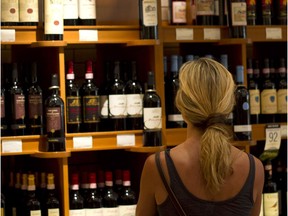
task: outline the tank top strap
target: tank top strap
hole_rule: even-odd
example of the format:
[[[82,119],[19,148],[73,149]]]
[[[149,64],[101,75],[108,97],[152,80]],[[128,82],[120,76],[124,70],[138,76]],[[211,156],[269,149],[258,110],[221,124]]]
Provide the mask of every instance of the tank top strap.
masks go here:
[[[254,202],[253,199],[254,179],[255,181],[255,161],[252,154],[248,153],[247,154],[249,159],[250,167],[250,168],[247,180],[245,184],[245,190],[247,187],[248,191],[249,189],[250,199],[252,203]]]
[[[170,149],[166,149],[165,152],[165,158],[167,166],[168,172],[170,179],[170,183],[171,187],[173,187],[173,183],[176,182],[176,183],[178,182],[182,182],[182,181],[179,176],[173,161],[170,155]]]

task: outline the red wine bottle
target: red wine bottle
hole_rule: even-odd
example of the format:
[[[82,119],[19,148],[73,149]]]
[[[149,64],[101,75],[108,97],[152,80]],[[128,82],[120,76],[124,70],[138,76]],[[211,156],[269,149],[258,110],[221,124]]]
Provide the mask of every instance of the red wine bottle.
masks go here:
[[[6,85],[7,85],[6,80],[7,72],[8,72],[6,69],[7,65],[4,66],[2,63],[1,74],[1,107],[0,111],[1,119],[1,136],[7,136],[9,135],[8,126],[8,118],[6,108],[7,110],[7,90],[8,90]]]
[[[69,200],[69,207],[70,207],[69,211],[69,215],[72,216],[85,216],[84,201],[84,200],[79,191],[79,177],[78,173],[72,173],[70,181],[70,185]]]
[[[84,200],[86,199],[89,189],[89,183],[88,176],[88,172],[85,171],[81,173],[80,180],[80,190],[79,188],[80,193]]]
[[[147,86],[143,99],[143,122],[144,126],[143,135],[143,145],[146,146],[161,146],[162,144],[162,114],[161,101],[160,97],[157,93],[156,94],[154,73],[151,71],[148,72],[148,77]]]
[[[63,1],[58,1],[44,0],[44,17],[45,15],[44,22],[44,40],[63,40],[63,33],[64,29],[63,24]]]
[[[215,4],[214,0],[203,0],[205,1],[200,0],[196,0],[196,21],[197,25],[213,25],[213,21],[215,9],[214,10]]]
[[[80,128],[82,121],[82,107],[80,91],[78,86],[76,82],[75,81],[74,66],[73,61],[68,61],[68,72],[66,75],[66,117],[67,129],[67,133],[78,133],[80,132]]]
[[[140,33],[140,39],[158,39],[158,19],[157,4],[157,0],[139,0],[139,13]]]
[[[254,0],[247,0],[247,25],[256,25],[257,16],[256,7],[256,1]]]
[[[230,37],[235,38],[246,38],[247,18],[247,9],[246,0],[228,0],[228,21],[229,27]]]
[[[173,25],[183,25],[187,24],[186,7],[186,0],[170,0],[170,13],[171,19],[170,23]]]
[[[83,132],[94,132],[99,131],[100,115],[100,111],[99,107],[100,103],[99,99],[98,88],[95,84],[93,80],[94,76],[92,68],[92,61],[88,60],[86,63],[85,83],[82,86],[80,91],[81,93],[82,100],[82,104],[83,108],[82,107],[83,125]]]
[[[64,26],[74,26],[78,25],[78,1],[80,0],[72,0],[66,1],[64,0],[63,3],[63,12]]]
[[[250,123],[250,110],[249,103],[250,99],[249,96],[249,92],[245,86],[244,85],[244,68],[242,65],[238,65],[237,67],[236,65],[236,84],[237,86],[235,92],[235,99],[236,101],[233,112],[233,122],[234,128],[235,140],[251,140],[252,138],[252,127]]]
[[[110,215],[117,216],[118,214],[118,197],[117,193],[113,190],[113,175],[111,171],[106,171],[105,174],[105,192],[103,198],[103,215]]]
[[[278,70],[279,77],[278,81],[277,90],[277,122],[287,122],[287,70],[285,64],[285,58],[280,58],[280,60]]]
[[[103,170],[98,170],[97,175],[97,190],[98,192],[101,196],[103,198],[105,191],[105,175]]]
[[[280,0],[276,1],[273,1],[275,5],[274,8],[275,8],[276,24],[281,25],[287,25],[287,1],[285,0]]]
[[[65,131],[64,116],[64,103],[62,99],[59,94],[59,79],[57,74],[53,74],[52,77],[51,81],[51,85],[49,88],[50,92],[51,90],[50,96],[47,97],[45,101],[45,105],[46,127],[46,134],[47,140],[45,148],[45,151],[50,152],[65,151],[66,149]]]
[[[273,8],[272,1],[261,0],[261,13],[262,25],[272,25],[272,18],[273,20],[272,16],[273,12],[272,13]]]
[[[96,25],[96,0],[78,0],[79,6],[79,15],[80,25]]]
[[[36,196],[35,178],[36,177],[32,174],[29,174],[28,177],[27,197],[27,199],[25,207],[23,210],[24,210],[24,215],[27,216],[35,215],[36,216],[41,216],[41,206],[39,201],[37,197]]]
[[[19,25],[26,26],[37,26],[39,21],[39,15],[38,8],[39,8],[38,4],[38,0],[27,1],[25,0],[19,0],[19,21],[20,21]]]
[[[56,195],[54,179],[54,174],[52,173],[48,173],[47,178],[47,193],[45,203],[43,203],[44,207],[43,216],[52,216],[50,215],[60,216],[60,203],[58,198]],[[42,203],[41,204],[42,206]]]
[[[37,71],[37,63],[33,61],[32,65],[31,74],[31,83],[27,90],[28,96],[28,123],[27,121],[28,129],[28,133],[32,135],[42,135],[43,133],[43,128],[44,124],[43,119],[44,119],[43,114],[43,96],[42,89],[40,86],[38,82]]]
[[[122,192],[123,186],[122,174],[122,170],[120,169],[116,169],[114,172],[114,191],[118,194],[118,198],[119,198],[119,194]]]
[[[10,0],[1,0],[1,26],[15,26],[19,25],[19,0],[12,1]]]

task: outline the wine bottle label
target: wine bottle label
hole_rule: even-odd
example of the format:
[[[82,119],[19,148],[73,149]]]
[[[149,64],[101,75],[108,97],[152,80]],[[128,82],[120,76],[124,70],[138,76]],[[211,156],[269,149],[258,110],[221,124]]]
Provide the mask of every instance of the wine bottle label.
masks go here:
[[[43,115],[42,106],[42,95],[30,95],[28,96],[29,118],[32,119],[37,119],[38,117]]]
[[[5,97],[3,94],[1,97],[1,101],[0,99],[1,103],[1,108],[0,112],[1,118],[4,118],[5,116]]]
[[[120,205],[119,208],[119,216],[134,216],[135,214],[136,209],[136,205]]]
[[[100,110],[101,110],[100,114],[101,118],[108,118],[108,96],[106,95],[101,95],[100,98]]]
[[[79,18],[82,19],[96,19],[96,0],[79,0]]]
[[[38,2],[38,0],[19,0],[20,6],[19,8],[20,12],[19,19],[20,17],[20,22],[39,22]]]
[[[214,15],[214,0],[196,0],[196,8],[197,16],[208,15]]]
[[[114,118],[122,118],[127,116],[127,108],[126,110],[127,100],[126,95],[109,95],[108,99],[109,109],[109,117]]]
[[[156,26],[158,25],[157,8],[157,1],[155,0],[144,0],[142,1],[143,7],[143,25],[147,27],[150,26]]]
[[[63,0],[45,0],[45,4],[44,6],[45,12],[44,10],[45,16],[45,26],[44,24],[45,30],[45,34],[63,34],[64,27],[63,26]]]
[[[263,193],[261,196],[261,200],[260,211],[259,216],[263,216]]]
[[[41,216],[41,210],[31,210],[30,212],[30,216]]]
[[[162,127],[162,111],[161,107],[153,107],[151,108],[145,108],[143,109],[143,113],[144,129],[161,129]]]
[[[274,216],[278,216],[279,214],[278,198],[278,194],[277,192],[275,193],[264,193],[263,197],[264,215]]]
[[[233,2],[231,3],[231,7],[232,25],[235,26],[245,26],[247,25],[246,10],[247,10],[246,6],[246,2]]]
[[[18,0],[1,0],[1,22],[19,22],[19,11]]]
[[[98,122],[100,121],[99,104],[99,96],[84,96],[83,99],[83,109],[84,113],[83,118],[84,123],[93,123]]]
[[[252,131],[252,126],[250,125],[234,125],[234,132],[248,132]]]
[[[46,122],[47,132],[55,133],[53,132],[57,131],[61,129],[61,108],[59,107],[49,107],[47,108],[46,109],[46,118],[47,124]]]
[[[266,89],[261,92],[261,110],[262,114],[276,114],[277,112],[277,96],[276,89]]]
[[[186,15],[186,0],[185,2],[183,1],[172,1],[172,12],[173,10],[172,18],[174,23],[185,23],[187,22]]]
[[[15,108],[14,113],[14,119],[24,119],[25,117],[25,96],[20,94],[15,94],[13,100],[14,98],[14,110]]]
[[[77,209],[71,210],[70,208],[69,212],[69,216],[85,216],[85,209]]]
[[[180,114],[170,114],[172,115],[168,115],[168,121],[172,121],[175,122],[179,121],[183,121],[183,116]]]
[[[76,96],[67,96],[66,100],[67,104],[67,123],[70,124],[77,124],[81,122],[81,101],[80,97]]]
[[[282,114],[287,114],[287,97],[288,97],[287,93],[287,89],[279,89],[277,93],[277,113]]]
[[[66,19],[78,19],[78,1],[76,0],[63,0],[63,18]]]
[[[103,212],[103,215],[108,216],[118,216],[119,211],[118,207],[114,207],[108,208],[109,207],[104,207],[102,208]]]
[[[250,91],[249,89],[250,101],[250,114],[254,115],[256,114],[260,114],[260,93],[259,89],[251,89]]]
[[[143,114],[143,94],[127,94],[127,111],[128,117],[141,117]]]
[[[85,209],[85,216],[103,216],[103,212],[102,208],[95,208],[91,209]]]
[[[51,209],[48,209],[48,216],[60,216],[60,212],[59,208],[55,208]]]
[[[13,207],[12,210],[12,216],[17,216],[17,211],[16,207]]]

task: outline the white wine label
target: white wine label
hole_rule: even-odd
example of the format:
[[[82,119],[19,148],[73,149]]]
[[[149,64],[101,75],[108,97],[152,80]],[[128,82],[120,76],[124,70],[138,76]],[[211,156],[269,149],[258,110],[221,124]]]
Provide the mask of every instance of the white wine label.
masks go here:
[[[30,212],[30,216],[41,216],[41,210],[31,210]]]
[[[102,208],[95,208],[91,209],[85,209],[85,214],[86,212],[85,216],[103,216],[103,212]]]
[[[19,19],[20,17],[20,22],[39,22],[38,2],[38,0],[19,0],[20,6],[19,8],[20,12]]]
[[[63,0],[63,18],[66,19],[78,19],[78,1],[76,0]]]
[[[44,26],[45,34],[63,34],[64,29],[63,24],[63,0],[45,0],[44,10],[45,18],[45,22]]]
[[[79,6],[79,18],[82,19],[96,19],[96,0],[79,0],[78,4]]]
[[[101,95],[100,98],[100,116],[103,117],[108,118],[108,96],[106,95]]]
[[[69,216],[85,216],[85,209],[77,209],[71,210],[70,208],[69,212]]]
[[[247,11],[246,2],[233,2],[231,3],[231,7],[232,25],[235,26],[246,26],[247,24],[247,20],[246,15]]]
[[[266,89],[261,92],[261,110],[262,114],[276,114],[277,112],[277,96],[276,89]]]
[[[22,152],[22,140],[2,140],[1,144],[2,146],[2,151],[3,153],[16,152]]]
[[[119,216],[135,216],[136,206],[137,205],[120,205],[119,208]]]
[[[263,197],[264,215],[275,216],[279,216],[278,195],[277,191],[276,193],[264,193]]]
[[[56,209],[48,209],[48,216],[60,216],[60,212],[59,208],[54,208]]]
[[[19,22],[19,11],[18,0],[1,0],[1,22]]]
[[[127,116],[127,111],[126,107],[127,101],[126,95],[109,95],[108,101],[109,107],[109,116],[113,118],[114,117],[123,117]]]
[[[143,22],[144,26],[148,26],[146,27],[152,26],[156,26],[158,24],[157,9],[157,0],[144,0],[142,1],[143,15]]]
[[[260,114],[260,93],[259,89],[251,89],[250,91],[249,89],[250,99],[250,114]]]
[[[277,113],[282,114],[287,114],[287,100],[288,96],[287,93],[287,89],[279,89],[277,93]]]
[[[180,114],[175,114],[171,115],[168,115],[168,121],[183,121],[183,116]]]
[[[186,15],[186,2],[180,1],[172,1],[172,9],[173,7],[172,12],[173,10],[172,18],[174,23],[185,23],[187,22]]]
[[[214,0],[196,0],[196,7],[197,15],[214,15]]]
[[[143,111],[143,94],[127,94],[127,112],[128,116],[142,116]]]
[[[118,216],[119,212],[119,211],[118,207],[109,208],[105,207],[102,208],[103,212],[103,216],[105,215],[106,216]]]
[[[161,107],[154,107],[152,108],[145,108],[143,109],[143,113],[144,129],[161,129],[162,127],[162,112]]]

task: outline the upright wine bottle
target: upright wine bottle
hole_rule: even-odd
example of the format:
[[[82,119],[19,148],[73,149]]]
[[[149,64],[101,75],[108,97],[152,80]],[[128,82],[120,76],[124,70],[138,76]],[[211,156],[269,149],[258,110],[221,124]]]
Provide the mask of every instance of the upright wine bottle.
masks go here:
[[[205,1],[200,0],[196,0],[196,21],[197,25],[213,25],[213,20],[215,9],[215,1],[213,0],[203,0]]]
[[[6,207],[6,200],[5,196],[3,192],[1,192],[1,215],[5,216],[6,214],[5,213],[7,212]]]
[[[272,25],[272,15],[273,11],[272,13],[273,8],[272,1],[269,1],[261,0],[261,15],[262,25]]]
[[[235,38],[246,38],[247,18],[247,9],[246,0],[228,0],[228,19],[229,27],[230,37]]]
[[[144,126],[143,135],[143,145],[146,146],[161,146],[162,144],[162,114],[161,101],[160,97],[157,93],[156,94],[154,73],[151,71],[149,71],[148,74],[147,88],[144,95],[143,100],[143,122]]]
[[[80,187],[79,191],[84,201],[87,197],[88,192],[89,190],[89,184],[88,173],[87,171],[83,171],[81,174],[80,179]]]
[[[105,190],[105,175],[103,170],[98,170],[97,175],[97,190],[98,192],[101,196],[103,198]]]
[[[41,205],[39,201],[36,196],[35,177],[33,174],[29,174],[28,177],[27,197],[27,201],[24,209],[23,209],[25,213],[24,214],[25,216],[29,216],[33,215],[37,216],[41,216]]]
[[[39,199],[40,203],[42,204],[41,207],[43,212],[45,212],[45,206],[44,204],[46,203],[47,193],[47,177],[46,172],[41,172],[40,175],[40,185],[37,191],[37,187],[36,189],[36,195]]]
[[[78,25],[78,1],[80,0],[63,0],[63,12],[64,26],[73,26]]]
[[[1,26],[15,26],[19,25],[19,0],[12,1],[10,0],[1,0]]]
[[[39,21],[39,15],[38,8],[39,8],[38,4],[38,0],[33,0],[29,1],[25,0],[19,0],[19,19],[20,23],[18,24],[25,26],[37,26]]]
[[[11,129],[11,135],[15,136],[20,135],[25,135],[26,129],[26,123],[25,100],[26,100],[25,96],[24,91],[19,81],[18,72],[18,67],[17,63],[13,63],[12,74],[12,84],[9,90],[8,95],[8,103],[10,104],[11,108],[10,112],[11,112],[9,120]]]
[[[122,192],[123,186],[122,174],[122,170],[120,169],[116,169],[114,172],[114,185],[113,183],[114,188],[113,188],[116,193],[118,194],[118,198],[119,198],[119,194]]]
[[[170,23],[173,25],[182,25],[187,24],[186,6],[186,0],[170,0],[170,9],[171,19]]]
[[[247,25],[256,25],[257,16],[255,15],[257,15],[256,8],[256,1],[254,0],[247,0]]]
[[[126,84],[125,88],[125,92],[127,99],[127,130],[139,130],[143,128],[143,92],[142,87],[140,83],[137,78],[137,76],[136,61],[132,61],[131,64],[131,80],[129,80]]]
[[[78,173],[72,173],[70,181],[70,185],[69,200],[69,208],[70,206],[69,212],[69,216],[85,216],[84,201],[84,200],[79,191],[79,177]]]
[[[73,61],[68,61],[68,72],[66,75],[66,114],[67,132],[70,133],[78,133],[80,132],[80,128],[82,121],[82,106],[80,92],[79,88],[76,82],[75,81],[74,66]]]
[[[139,12],[140,32],[140,39],[158,39],[158,19],[157,4],[157,0],[139,0]]]
[[[110,121],[113,126],[113,130],[116,131],[122,130],[126,130],[127,106],[127,99],[125,93],[125,86],[123,82],[120,77],[120,62],[115,60],[114,64],[113,79],[112,78],[111,83],[108,93],[109,91],[108,100],[108,108]]]
[[[287,72],[285,64],[285,60],[286,59],[282,58],[280,60],[278,71],[279,76],[277,88],[277,122],[287,122]]]
[[[43,119],[43,98],[42,89],[38,83],[37,70],[37,63],[33,61],[31,71],[31,80],[30,85],[27,91],[28,95],[28,123],[27,121],[28,129],[28,134],[35,135],[42,135],[43,133],[43,128],[44,124]]]
[[[45,101],[45,105],[46,127],[46,132],[47,140],[45,148],[45,151],[50,152],[65,151],[66,149],[65,133],[64,114],[64,103],[62,99],[59,94],[59,79],[57,74],[53,74],[52,77],[51,81],[51,85],[49,88],[50,92],[51,90],[50,96],[47,97]]]
[[[45,202],[40,204],[45,206],[44,207],[43,216],[52,216],[50,215],[56,216],[60,216],[60,203],[58,198],[56,195],[54,179],[54,174],[52,173],[48,173],[47,178],[47,194]]]
[[[278,1],[273,1],[274,4],[276,20],[276,24],[281,25],[287,25],[287,1],[285,0],[280,0]]]
[[[236,101],[233,112],[233,120],[235,139],[238,140],[251,140],[252,136],[252,127],[250,123],[250,117],[249,96],[249,92],[245,86],[244,85],[244,68],[242,65],[238,65],[237,67],[236,65],[236,84],[237,86],[235,92],[235,99]]]
[[[20,215],[21,211],[21,198],[16,199],[18,198],[16,197],[20,197],[22,196],[21,191],[21,176],[20,172],[17,172],[16,175],[14,188],[14,192],[12,193],[16,196],[13,196],[12,205],[12,214]]]
[[[82,107],[83,125],[83,132],[94,132],[99,131],[100,116],[99,103],[99,99],[98,88],[95,84],[93,80],[94,76],[92,68],[92,61],[88,60],[86,63],[85,83],[82,85],[81,90],[82,103],[83,109]]]
[[[78,0],[79,6],[79,15],[80,25],[96,25],[96,0]]]
[[[64,29],[63,24],[63,0],[54,1],[48,0],[44,0],[44,40],[63,40],[63,33]]]
[[[8,71],[4,70],[4,66],[2,64],[1,73],[1,107],[0,111],[1,119],[1,136],[7,136],[9,135],[8,126],[8,114],[6,110],[7,106],[7,92],[6,85],[5,80],[6,82],[6,76],[7,72]]]

